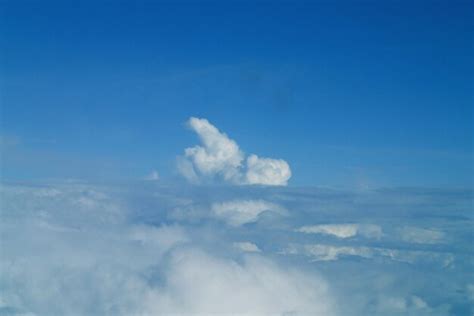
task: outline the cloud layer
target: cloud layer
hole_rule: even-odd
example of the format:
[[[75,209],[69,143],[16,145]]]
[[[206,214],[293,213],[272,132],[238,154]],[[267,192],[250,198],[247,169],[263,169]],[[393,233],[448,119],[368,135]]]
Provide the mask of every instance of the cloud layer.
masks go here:
[[[245,155],[234,140],[230,139],[226,134],[221,132],[207,120],[191,117],[188,121],[188,125],[199,137],[201,144],[196,146],[185,149],[184,156],[178,158],[178,169],[183,176],[191,182],[199,182],[205,179],[222,179],[227,182],[235,184],[286,185],[291,176],[291,171],[287,162],[281,159],[261,158],[253,154],[248,157],[244,164]]]
[[[367,192],[353,192],[327,189],[232,186],[174,186],[157,181],[143,181],[126,184],[100,184],[69,182],[0,185],[0,250],[0,315],[160,315],[164,314],[195,315],[314,315],[337,316],[384,315],[471,315],[474,311],[474,282],[470,276],[474,262],[472,255],[472,192],[455,191],[387,190]]]

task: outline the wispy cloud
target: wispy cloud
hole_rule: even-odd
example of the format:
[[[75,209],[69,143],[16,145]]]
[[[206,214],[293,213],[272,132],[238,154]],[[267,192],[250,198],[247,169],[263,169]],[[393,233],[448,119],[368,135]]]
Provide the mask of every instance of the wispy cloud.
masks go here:
[[[221,219],[233,226],[238,226],[257,221],[260,214],[266,211],[282,212],[283,208],[279,205],[262,200],[233,200],[228,202],[214,203],[212,206],[212,210],[216,217]]]
[[[316,225],[303,226],[295,230],[298,232],[310,234],[320,234],[331,235],[335,236],[339,238],[350,238],[359,235],[370,238],[379,238],[383,235],[381,227],[375,225],[365,224],[322,224]]]

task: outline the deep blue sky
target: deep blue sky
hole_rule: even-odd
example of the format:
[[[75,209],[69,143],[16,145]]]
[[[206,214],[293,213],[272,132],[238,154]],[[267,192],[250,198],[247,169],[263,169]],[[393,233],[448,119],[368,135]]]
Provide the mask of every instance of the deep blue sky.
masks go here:
[[[196,143],[196,137],[183,125],[189,116],[205,117],[238,142],[244,151],[287,160],[294,171],[289,185],[327,185],[364,187],[383,186],[471,186],[473,177],[472,151],[473,143],[473,31],[474,5],[472,1],[366,1],[277,3],[225,2],[92,1],[62,2],[34,1],[2,1],[0,7],[2,175],[4,179],[75,178],[130,179],[142,177],[152,169],[158,170],[164,180],[175,178],[175,158],[187,147]]]

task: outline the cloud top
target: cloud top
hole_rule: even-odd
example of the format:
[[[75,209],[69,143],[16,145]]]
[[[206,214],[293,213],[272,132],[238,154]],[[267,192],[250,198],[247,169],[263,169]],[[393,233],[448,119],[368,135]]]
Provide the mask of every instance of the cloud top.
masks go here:
[[[236,142],[220,131],[206,119],[191,117],[188,121],[188,125],[198,136],[202,144],[185,149],[184,156],[178,157],[178,170],[185,178],[194,183],[198,183],[206,179],[221,179],[229,183],[243,185],[255,184],[266,185],[286,185],[291,175],[291,171],[287,162],[280,159],[264,158],[260,158],[256,155],[252,154],[246,159],[246,163],[244,164],[245,155]]]
[[[289,166],[287,162],[281,159],[260,158],[256,155],[252,154],[247,159],[247,165],[246,180],[248,184],[278,185],[287,185],[287,182],[291,176],[291,171]]]

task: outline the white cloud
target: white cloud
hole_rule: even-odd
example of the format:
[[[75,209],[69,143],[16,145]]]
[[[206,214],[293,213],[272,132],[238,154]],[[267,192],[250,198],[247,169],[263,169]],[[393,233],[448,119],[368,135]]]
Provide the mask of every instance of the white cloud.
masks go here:
[[[242,251],[247,252],[261,252],[261,251],[258,246],[253,243],[249,242],[234,242],[233,245],[233,247]]]
[[[163,291],[158,289],[150,293],[144,299],[146,311],[151,314],[195,314],[208,315],[212,314],[259,315],[334,315],[333,301],[328,291],[327,284],[316,275],[304,273],[296,270],[282,268],[271,261],[260,256],[244,257],[242,262],[215,257],[199,250],[189,249],[172,253],[170,260],[165,268]]]
[[[1,188],[2,200],[2,220],[0,224],[2,255],[0,270],[1,293],[0,298],[0,314],[30,315],[161,315],[165,314],[208,315],[212,313],[224,314],[297,315],[334,315],[334,302],[327,283],[314,271],[308,271],[280,264],[264,255],[253,242],[235,243],[242,252],[231,252],[233,256],[223,255],[218,247],[218,227],[211,227],[205,232],[214,243],[209,247],[202,243],[194,228],[167,224],[163,214],[153,208],[149,212],[139,213],[147,204],[133,203],[132,213],[125,208],[130,191],[119,189],[115,192],[105,187],[98,188],[72,184],[57,189],[28,187]],[[108,208],[128,215],[119,222],[108,216],[102,217]],[[251,201],[243,205],[258,205],[262,208],[273,208],[271,202]],[[69,229],[60,223],[64,220],[71,225],[78,225],[81,229]],[[46,215],[37,219],[39,209]],[[61,194],[42,194],[59,190]],[[223,241],[226,247],[233,242]],[[148,192],[148,200],[155,193]],[[140,191],[138,196],[143,197],[145,193]],[[254,252],[250,257],[246,252]]]
[[[318,244],[316,245],[307,245],[304,247],[307,255],[311,256],[314,260],[319,261],[328,261],[337,260],[341,256],[356,256],[366,258],[370,258],[374,255],[371,249],[367,247],[360,247],[340,246],[324,245]]]
[[[177,166],[178,172],[190,182],[191,183],[195,183],[193,184],[199,183],[199,177],[195,170],[193,164],[190,160],[185,157],[183,157],[179,156],[178,158],[177,156]]]
[[[247,159],[247,163],[246,182],[250,184],[278,185],[286,185],[291,176],[291,171],[289,166],[287,162],[281,159],[261,158],[255,155],[250,155]]]
[[[314,261],[335,261],[347,256],[358,257],[369,259],[380,258],[400,262],[415,264],[433,264],[444,267],[450,267],[453,262],[453,255],[450,253],[439,253],[430,251],[412,250],[403,250],[379,247],[357,246],[343,246],[323,244],[307,244],[303,245],[291,244],[281,252],[281,254],[292,255],[303,255],[309,257]]]
[[[197,134],[202,144],[190,148],[186,148],[184,156],[178,158],[177,164],[179,172],[187,179],[191,182],[196,183],[203,179],[211,179],[215,177],[221,178],[229,183],[238,184],[286,185],[291,175],[291,171],[287,162],[281,159],[261,158],[253,154],[248,157],[244,166],[243,162],[246,155],[240,149],[236,142],[220,131],[207,120],[191,117],[188,122],[188,126]]]
[[[230,201],[212,204],[211,209],[215,216],[223,220],[232,226],[238,226],[257,221],[260,214],[266,211],[274,211],[279,212],[283,211],[283,208],[276,204],[261,200],[234,200]]]
[[[193,164],[194,170],[205,176],[221,175],[227,181],[235,183],[241,181],[239,169],[241,166],[244,156],[235,141],[229,138],[226,134],[222,133],[205,119],[200,119],[192,117],[188,122],[189,127],[196,133],[201,141],[203,146],[197,146],[185,149],[185,155]]]
[[[382,237],[383,234],[380,226],[371,224],[323,224],[317,225],[302,226],[295,231],[310,234],[318,234],[331,235],[340,238],[349,238],[354,237],[357,235],[361,235],[368,238],[374,238],[378,239]]]
[[[145,180],[152,181],[156,181],[160,179],[158,171],[154,170],[153,170],[143,179]]]
[[[215,314],[266,315],[447,315],[472,312],[474,287],[467,277],[472,267],[469,252],[471,248],[470,221],[458,219],[470,211],[471,194],[464,198],[449,192],[442,197],[442,202],[456,207],[439,209],[431,207],[443,192],[435,191],[428,203],[422,203],[407,192],[398,195],[405,203],[396,209],[392,201],[385,202],[385,193],[373,191],[370,195],[329,189],[252,187],[159,186],[116,185],[54,182],[47,184],[0,184],[0,245],[1,251],[0,278],[0,314],[27,315],[204,315]],[[402,227],[445,227],[450,237],[441,239],[442,245],[428,245],[403,242],[398,228],[390,226],[395,222]],[[437,230],[423,228],[422,233],[406,239],[428,242],[438,239],[425,231]],[[431,217],[397,215],[394,210],[410,209],[417,214],[436,213]],[[295,227],[303,233],[294,233]]]
[[[309,234],[320,234],[333,235],[339,238],[347,238],[352,237],[356,235],[359,227],[355,224],[323,224],[321,225],[303,226],[296,230],[296,231]]]

